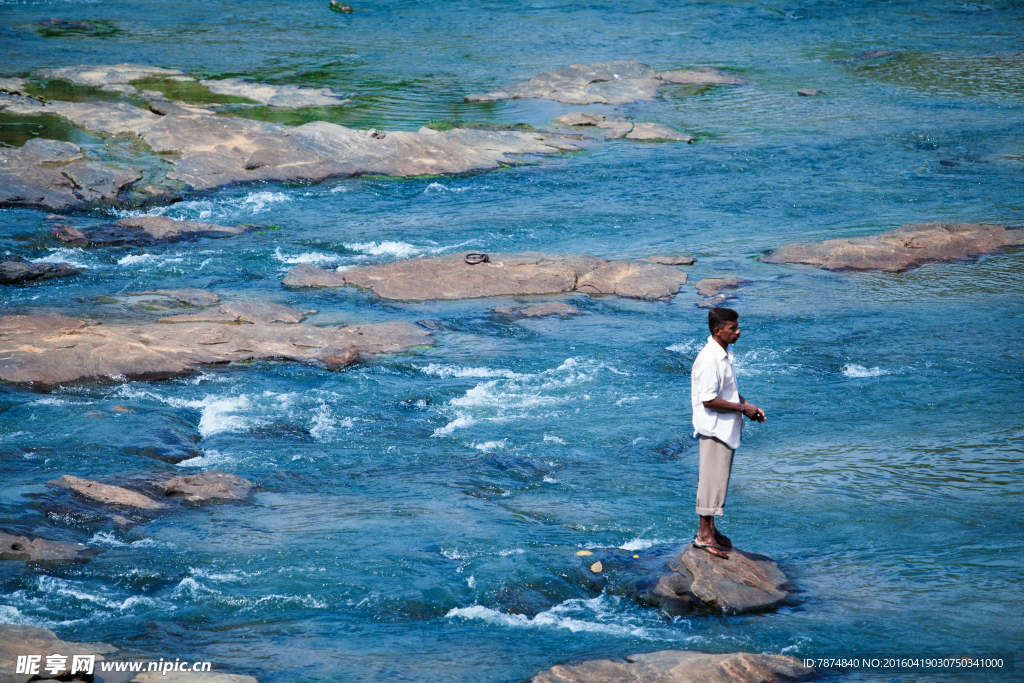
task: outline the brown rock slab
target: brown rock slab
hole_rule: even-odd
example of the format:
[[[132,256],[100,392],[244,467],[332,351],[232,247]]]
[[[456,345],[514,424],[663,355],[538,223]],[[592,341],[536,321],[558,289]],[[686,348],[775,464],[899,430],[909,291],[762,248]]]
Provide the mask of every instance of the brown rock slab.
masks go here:
[[[658,88],[663,83],[653,68],[645,64],[629,61],[612,61],[585,65],[577,64],[541,73],[526,82],[481,94],[473,94],[465,97],[465,102],[490,102],[507,99],[534,98],[547,99],[573,105],[582,105],[594,103],[611,104],[626,104],[637,101],[654,99]]]
[[[742,653],[714,654],[697,651],[679,650],[666,650],[656,652],[627,656],[624,660],[593,660],[571,665],[559,665],[533,676],[530,683],[781,683],[811,676],[816,673],[814,669],[804,666],[800,660],[789,656]]]
[[[112,203],[119,201],[123,190],[142,176],[137,173],[123,170],[94,162],[81,162],[82,154],[80,147],[71,143],[33,137],[20,148],[0,148],[0,205],[28,205],[41,206],[56,210],[80,209],[93,204]]]
[[[221,236],[244,234],[248,230],[242,226],[226,226],[190,220],[176,220],[163,216],[140,216],[122,219],[113,224],[119,227],[128,228],[140,231],[155,240],[169,240],[194,235]]]
[[[489,255],[489,262],[472,265],[465,264],[462,253],[433,258],[422,258],[331,273],[303,263],[295,267],[283,279],[283,284],[292,287],[336,287],[351,285],[371,290],[383,298],[406,300],[457,299],[535,294],[552,294],[575,291],[591,294],[615,294],[622,297],[657,300],[671,299],[686,280],[686,275],[671,267],[640,260],[608,261],[593,256],[536,252],[516,254],[497,253]]]
[[[141,292],[138,294],[154,294],[169,297],[183,303],[193,306],[199,307],[210,306],[222,300],[218,295],[204,290],[191,288],[184,289],[168,290],[164,289]]]
[[[695,305],[700,308],[710,309],[724,306],[727,303],[736,298],[732,295],[723,293],[703,299]]]
[[[28,263],[20,261],[1,261],[0,266],[0,285],[14,285],[32,281],[43,280],[72,276],[78,274],[78,270],[66,263],[51,264],[47,263]]]
[[[681,265],[691,265],[695,264],[697,260],[695,257],[685,256],[650,256],[642,259],[654,263],[676,266]]]
[[[566,317],[582,315],[583,311],[571,305],[559,302],[533,305],[518,308],[510,307],[503,307],[494,309],[494,313],[507,316],[514,317],[535,318],[556,315],[562,317]]]
[[[28,655],[42,655],[41,664],[46,665],[46,656],[56,653],[69,656],[66,664],[70,665],[72,655],[96,655],[96,661],[104,659],[104,655],[116,652],[118,648],[104,643],[81,643],[60,640],[53,631],[39,627],[0,623],[0,683],[26,683],[33,678],[49,676],[41,665],[40,676],[16,673],[17,657]],[[70,672],[63,670],[63,675]]]
[[[892,272],[907,270],[928,261],[943,261],[966,260],[978,255],[996,253],[1005,247],[1024,245],[1024,226],[1010,227],[999,225],[939,222],[904,224],[895,230],[869,237],[836,239],[808,245],[789,245],[782,247],[759,259],[763,263],[795,263],[812,265],[828,270],[878,270]]]
[[[634,124],[624,120],[617,120],[613,121],[605,121],[597,123],[596,127],[605,131],[604,136],[608,139],[616,139],[624,137],[633,130]]]
[[[748,282],[741,280],[734,276],[729,276],[722,278],[716,278],[702,279],[696,283],[696,287],[698,294],[707,297],[715,296],[725,289],[734,289]]]
[[[78,244],[86,242],[86,236],[77,228],[71,225],[56,223],[50,229],[50,235],[63,242],[71,244]]]
[[[23,536],[19,536],[0,532],[0,560],[17,561],[42,564],[79,563],[87,561],[90,548],[83,544],[48,540],[40,538],[33,539]]]
[[[743,79],[723,71],[709,67],[702,67],[694,69],[668,71],[657,74],[663,82],[673,84],[699,84],[722,85],[742,85],[746,83]]]
[[[224,304],[214,309],[192,314],[182,314],[161,318],[156,322],[165,323],[192,323],[201,322],[239,324],[299,323],[317,311],[302,311],[273,303],[251,302],[234,303]]]
[[[433,335],[420,327],[407,323],[382,323],[340,328],[325,328],[302,324],[262,324],[228,325],[212,323],[161,324],[155,323],[136,326],[86,325],[84,321],[53,314],[0,317],[0,379],[21,383],[36,383],[47,386],[89,379],[155,379],[191,373],[201,366],[255,359],[283,359],[338,368],[356,360],[381,354],[405,352],[416,346],[433,343]]]
[[[688,544],[681,553],[667,562],[670,572],[660,577],[645,599],[668,612],[685,613],[701,607],[732,614],[770,609],[776,607],[788,598],[788,579],[775,562],[765,556],[734,549],[729,550],[729,559],[719,558]]]
[[[158,487],[162,487],[168,497],[182,498],[192,503],[203,503],[213,501],[239,501],[244,500],[253,486],[251,482],[237,475],[215,470],[211,470],[198,474],[173,478],[162,482],[157,482]]]
[[[632,130],[625,135],[626,139],[632,140],[651,141],[675,141],[690,142],[693,140],[693,136],[681,133],[661,124],[640,122],[633,125]]]
[[[139,493],[121,487],[105,484],[68,475],[64,475],[59,478],[46,483],[62,488],[72,490],[82,495],[99,502],[114,505],[120,505],[143,509],[163,509],[165,505]]]
[[[580,112],[571,112],[555,119],[561,123],[568,126],[595,126],[606,119],[604,114]]]

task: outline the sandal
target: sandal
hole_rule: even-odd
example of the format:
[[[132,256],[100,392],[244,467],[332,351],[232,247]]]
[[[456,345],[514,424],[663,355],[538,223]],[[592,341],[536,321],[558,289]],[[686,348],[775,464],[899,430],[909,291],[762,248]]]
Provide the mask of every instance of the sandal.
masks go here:
[[[709,544],[704,544],[695,540],[691,542],[693,546],[721,559],[729,559],[729,554],[723,549],[718,546]]]

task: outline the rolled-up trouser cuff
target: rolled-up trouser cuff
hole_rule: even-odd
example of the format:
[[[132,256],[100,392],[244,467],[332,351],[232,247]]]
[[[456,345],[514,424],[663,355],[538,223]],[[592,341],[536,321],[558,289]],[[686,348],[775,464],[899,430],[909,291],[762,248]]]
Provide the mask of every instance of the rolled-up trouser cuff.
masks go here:
[[[696,513],[701,516],[723,516],[735,450],[718,439],[701,435],[699,446],[699,466],[698,487],[696,499]]]

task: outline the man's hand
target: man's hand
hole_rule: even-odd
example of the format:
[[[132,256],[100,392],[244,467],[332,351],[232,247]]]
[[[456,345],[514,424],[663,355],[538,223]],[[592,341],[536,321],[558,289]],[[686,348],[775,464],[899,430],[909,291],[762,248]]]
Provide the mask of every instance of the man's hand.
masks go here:
[[[766,418],[765,412],[755,405],[745,402],[741,405],[743,414],[752,421],[763,423],[765,422]]]

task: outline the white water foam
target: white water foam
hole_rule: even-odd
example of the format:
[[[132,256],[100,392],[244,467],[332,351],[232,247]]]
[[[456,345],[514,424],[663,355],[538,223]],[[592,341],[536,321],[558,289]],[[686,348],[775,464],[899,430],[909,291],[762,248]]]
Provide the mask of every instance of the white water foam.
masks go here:
[[[446,366],[433,363],[419,369],[423,373],[445,378],[497,378],[514,379],[531,377],[531,375],[517,373],[509,370],[456,366]]]
[[[506,448],[507,444],[507,440],[502,440],[498,441],[490,441],[473,445],[474,448],[485,452],[488,451],[492,451]]]
[[[282,263],[290,265],[305,264],[325,264],[336,263],[342,259],[342,256],[334,254],[326,254],[318,252],[306,252],[295,255],[284,255],[279,245],[275,250],[275,258]]]
[[[180,263],[184,261],[184,257],[173,255],[158,256],[151,254],[143,254],[139,255],[128,255],[123,257],[117,261],[118,265],[125,266],[133,266],[143,264],[151,264],[157,266],[163,266],[175,263]]]
[[[561,445],[567,444],[567,441],[559,437],[551,435],[545,434],[543,438],[543,442],[552,442]]]
[[[639,537],[618,546],[620,549],[630,551],[645,550],[655,545],[665,544],[670,542],[660,539],[644,539]]]
[[[443,194],[450,193],[461,193],[477,189],[485,190],[490,189],[490,186],[483,186],[473,187],[469,186],[459,187],[451,187],[438,182],[431,182],[424,190],[422,194],[425,195],[433,193],[439,193]]]
[[[842,374],[847,377],[852,378],[863,378],[876,377],[890,374],[889,371],[877,367],[871,368],[851,363],[847,363],[842,369]]]
[[[86,252],[80,248],[72,248],[60,247],[52,250],[46,256],[36,259],[31,259],[30,262],[35,263],[48,263],[53,264],[66,263],[76,268],[83,269],[95,268],[96,266],[85,263],[82,258],[86,256]]]
[[[197,220],[202,221],[221,220],[228,221],[245,216],[263,213],[276,204],[291,201],[291,197],[283,192],[255,191],[242,196],[187,200],[167,206],[154,207],[145,211],[137,210],[114,210],[113,213],[121,217],[148,216],[166,216],[175,220]]]
[[[572,632],[594,633],[652,639],[652,635],[646,628],[630,623],[631,619],[620,614],[613,614],[609,608],[615,606],[619,600],[603,595],[589,600],[571,599],[531,618],[521,614],[508,614],[480,605],[452,609],[446,614],[446,618],[477,619],[493,625],[515,628],[551,628],[566,629]],[[611,619],[617,619],[619,623],[614,623]]]
[[[424,252],[424,250],[408,243],[392,241],[384,241],[378,242],[372,241],[363,243],[345,243],[344,245],[347,249],[375,256],[380,256],[385,255],[400,258],[407,258]]]
[[[673,344],[667,347],[666,350],[677,353],[684,354],[688,354],[698,350],[703,341],[695,339],[689,340]]]

